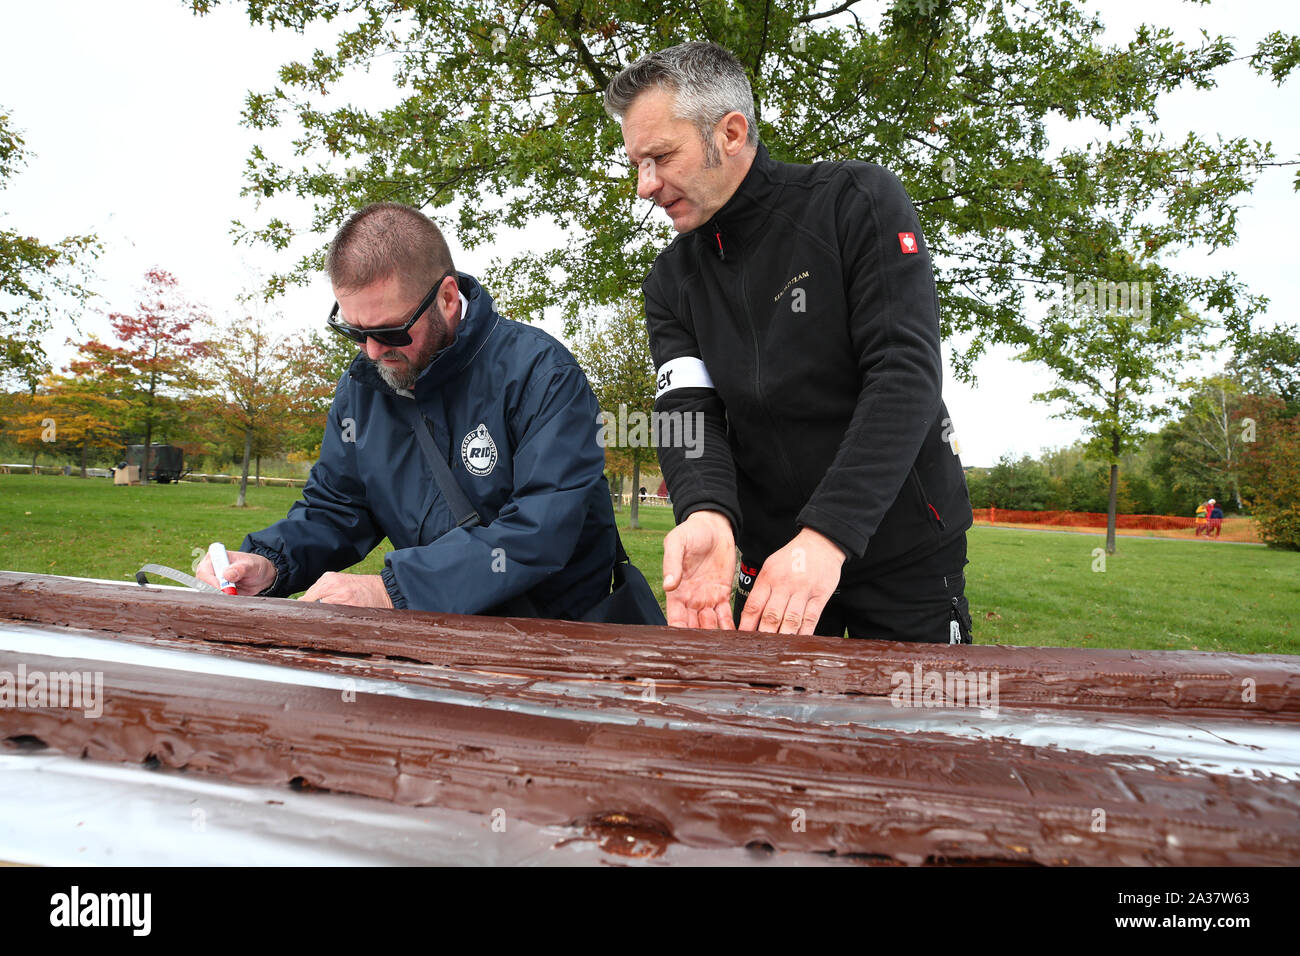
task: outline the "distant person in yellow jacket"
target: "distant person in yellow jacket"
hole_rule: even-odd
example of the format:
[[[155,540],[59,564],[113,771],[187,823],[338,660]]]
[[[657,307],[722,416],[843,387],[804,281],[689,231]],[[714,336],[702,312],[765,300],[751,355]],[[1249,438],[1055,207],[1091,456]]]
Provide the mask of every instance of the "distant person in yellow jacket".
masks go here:
[[[1220,506],[1215,499],[1210,499],[1207,503],[1207,529],[1206,534],[1207,538],[1212,537],[1220,537],[1222,528],[1223,518],[1223,512]]]
[[[1206,532],[1208,538],[1207,521],[1207,511],[1208,513],[1207,503],[1202,503],[1197,506],[1195,513],[1195,536],[1199,536],[1202,532]]]

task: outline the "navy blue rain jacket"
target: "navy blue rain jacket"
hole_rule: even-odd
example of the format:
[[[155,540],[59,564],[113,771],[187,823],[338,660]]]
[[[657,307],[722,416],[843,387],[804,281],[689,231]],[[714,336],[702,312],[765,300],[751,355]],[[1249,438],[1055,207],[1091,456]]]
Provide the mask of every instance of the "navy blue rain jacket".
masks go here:
[[[308,588],[323,572],[354,566],[387,535],[396,549],[386,554],[382,578],[395,607],[474,614],[526,593],[545,617],[578,618],[609,593],[617,535],[598,437],[599,408],[585,375],[564,346],[540,329],[501,318],[484,288],[461,272],[458,285],[467,302],[454,342],[437,356],[413,387],[414,399],[459,485],[482,519],[480,527],[458,528],[400,403],[413,401],[390,388],[363,355],[358,355],[337,386],[319,456],[300,499],[284,519],[244,540],[240,550],[265,555],[275,564],[279,576],[267,595],[284,596]]]

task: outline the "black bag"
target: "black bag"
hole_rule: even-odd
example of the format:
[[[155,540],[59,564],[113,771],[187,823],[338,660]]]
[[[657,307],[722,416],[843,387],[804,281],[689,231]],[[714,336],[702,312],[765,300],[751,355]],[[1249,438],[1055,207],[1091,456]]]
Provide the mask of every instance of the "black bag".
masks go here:
[[[581,617],[581,621],[621,624],[667,625],[666,619],[645,576],[630,560],[616,532],[616,555],[613,569],[611,593]],[[409,406],[403,405],[421,448],[432,469],[436,481],[456,520],[456,528],[473,527],[481,524],[481,518],[459,486],[433,441],[431,428],[412,399]],[[524,593],[482,613],[488,616],[543,617],[535,603]]]
[[[616,559],[613,571],[613,585],[611,593],[582,617],[582,621],[623,624],[667,625],[666,619],[645,576],[629,559],[616,532]]]

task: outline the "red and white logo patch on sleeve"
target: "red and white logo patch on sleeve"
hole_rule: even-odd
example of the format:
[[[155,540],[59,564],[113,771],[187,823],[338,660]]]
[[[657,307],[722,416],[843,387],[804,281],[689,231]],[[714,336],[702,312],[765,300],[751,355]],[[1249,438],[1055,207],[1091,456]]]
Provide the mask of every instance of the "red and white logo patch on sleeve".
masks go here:
[[[913,233],[906,232],[904,233],[899,233],[898,236],[900,247],[903,253],[916,253],[918,250],[916,239]]]

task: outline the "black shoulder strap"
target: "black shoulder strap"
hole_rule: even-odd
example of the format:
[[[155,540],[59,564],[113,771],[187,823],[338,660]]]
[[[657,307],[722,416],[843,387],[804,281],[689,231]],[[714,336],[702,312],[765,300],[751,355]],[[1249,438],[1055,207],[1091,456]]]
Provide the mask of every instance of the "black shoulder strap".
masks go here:
[[[481,524],[481,518],[455,480],[446,462],[439,453],[432,436],[432,429],[420,413],[417,403],[413,400],[399,399],[423,452],[430,463],[435,479],[449,507],[457,518],[457,527],[474,527]],[[629,564],[630,560],[616,531],[615,575],[620,565]]]
[[[423,417],[415,400],[399,398],[398,401],[404,411],[420,446],[431,467],[435,480],[455,518],[457,527],[474,527],[481,523],[480,517],[455,480],[447,463],[436,447],[429,424]]]

